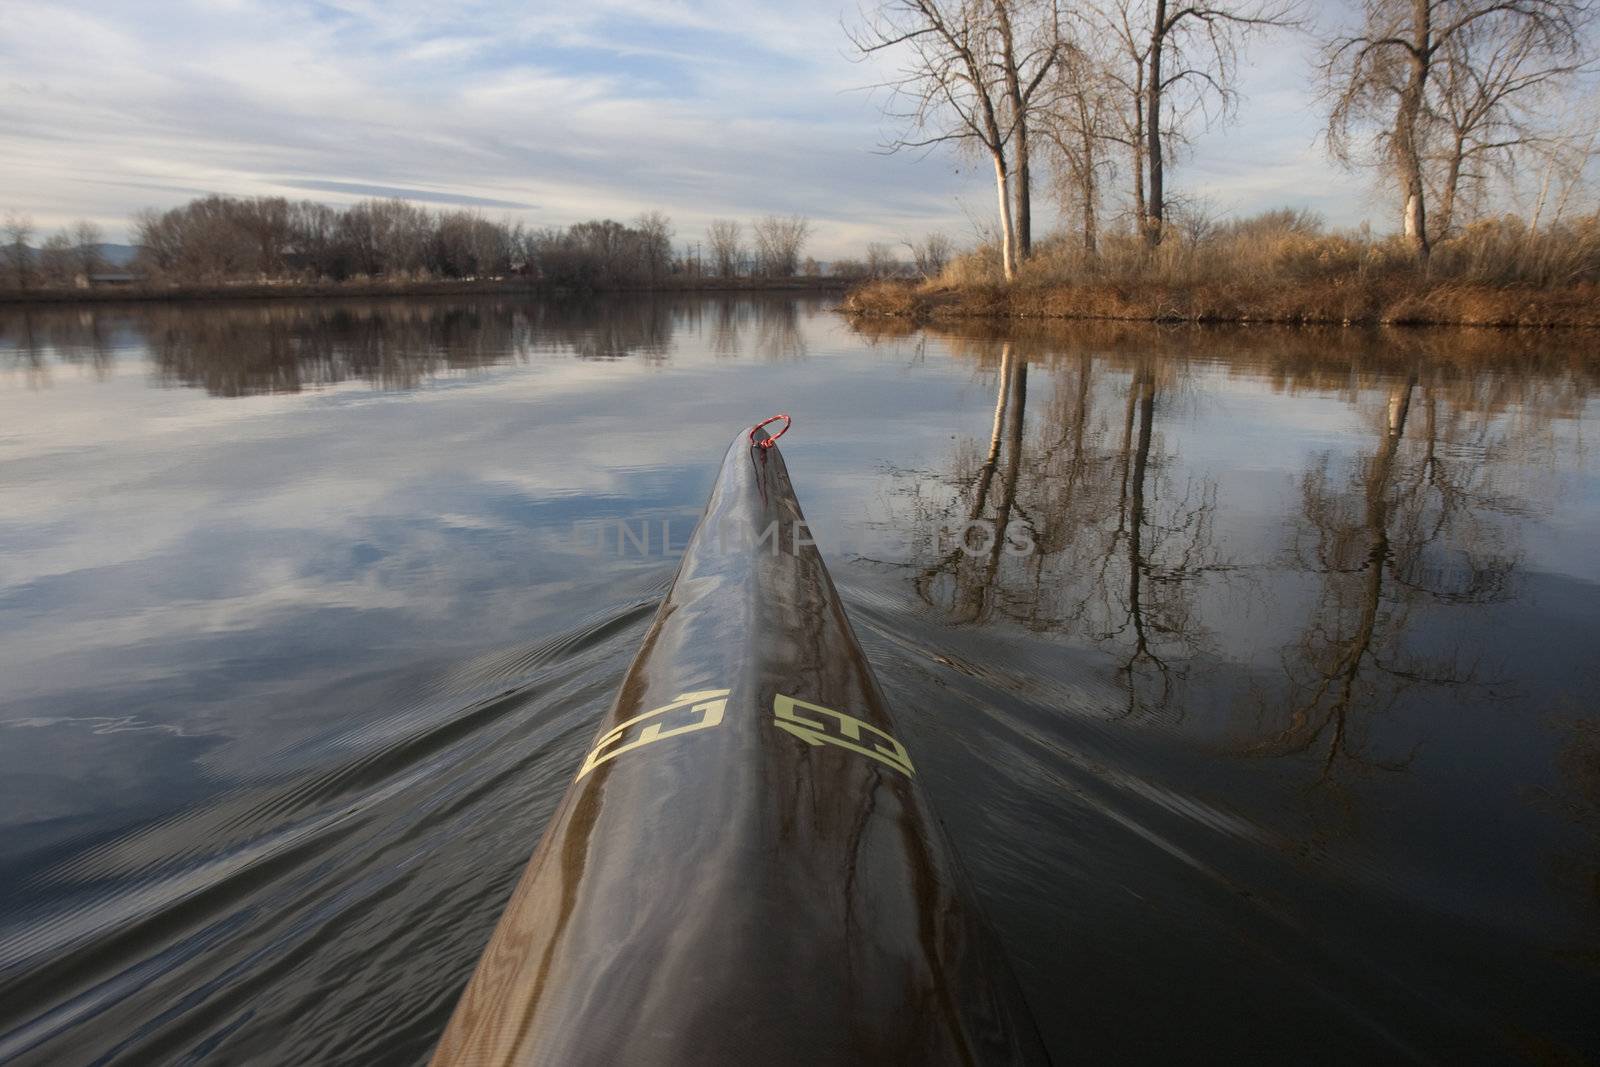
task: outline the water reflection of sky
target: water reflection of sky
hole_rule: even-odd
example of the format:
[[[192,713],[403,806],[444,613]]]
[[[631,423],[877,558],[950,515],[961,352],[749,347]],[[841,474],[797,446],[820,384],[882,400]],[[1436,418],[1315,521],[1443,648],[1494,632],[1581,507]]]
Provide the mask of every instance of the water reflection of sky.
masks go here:
[[[909,734],[930,751],[930,785],[984,891],[1017,907],[1002,927],[1014,943],[1063,935],[1035,878],[1070,885],[1071,849],[1124,834],[1237,881],[1268,852],[1479,931],[1489,959],[1537,945],[1595,945],[1595,908],[1554,869],[1591,869],[1597,830],[1581,741],[1595,681],[1600,469],[1585,449],[1596,422],[1592,373],[1556,339],[1475,341],[1476,349],[1338,336],[1196,334],[1095,328],[1003,338],[925,332],[864,337],[816,301],[685,298],[560,306],[515,303],[120,307],[0,312],[0,846],[17,858],[0,900],[15,917],[51,913],[48,872],[102,843],[236,791],[319,771],[467,695],[477,664],[608,624],[658,597],[673,559],[584,552],[573,524],[666,519],[682,544],[733,431],[779,409],[796,417],[783,445],[799,494]],[[1048,550],[1028,559],[942,561],[927,540],[932,525],[997,508],[1039,530]],[[1369,617],[1371,651],[1336,722],[1299,747],[1332,699],[1306,696]],[[1278,869],[1257,888],[1314,923],[1329,882],[1299,884]],[[1009,803],[1065,830],[1018,852],[992,831],[1013,819]],[[1019,950],[1036,997],[1073,976]],[[1537,974],[1552,983],[1547,1018],[1561,1020],[1572,977]],[[1374,587],[1368,541],[1380,529],[1388,556]],[[982,708],[982,723],[952,725],[940,708]],[[1206,834],[1256,842],[1237,862]],[[1162,822],[1180,816],[1206,833],[1181,836]],[[1568,1026],[1558,1044],[1583,1048],[1588,1037]],[[1139,544],[1119,532],[1137,506]],[[24,927],[0,914],[0,944]],[[1107,825],[1074,823],[1086,803]]]

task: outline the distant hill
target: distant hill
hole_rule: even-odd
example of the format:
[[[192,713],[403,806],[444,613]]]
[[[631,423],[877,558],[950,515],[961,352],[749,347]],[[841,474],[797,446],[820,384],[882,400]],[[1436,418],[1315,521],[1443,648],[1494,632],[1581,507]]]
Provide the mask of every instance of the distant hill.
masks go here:
[[[101,243],[96,246],[106,267],[121,270],[127,268],[136,257],[139,251],[139,246],[114,243]],[[28,250],[30,257],[36,262],[39,255],[39,249],[30,246]]]
[[[139,247],[125,244],[102,243],[97,246],[101,256],[108,266],[122,268],[130,265],[139,252]]]

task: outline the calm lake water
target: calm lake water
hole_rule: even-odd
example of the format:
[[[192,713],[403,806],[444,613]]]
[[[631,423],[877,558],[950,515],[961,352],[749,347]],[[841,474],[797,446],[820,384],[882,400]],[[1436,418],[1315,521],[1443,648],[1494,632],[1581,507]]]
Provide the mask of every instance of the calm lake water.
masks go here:
[[[783,448],[798,491],[910,749],[1058,1059],[1569,1061],[1600,1057],[1600,464],[1600,338],[1568,335],[1314,333],[1117,328],[857,332],[818,299],[688,298],[552,303],[503,300],[0,309],[0,1060],[31,1064],[424,1062],[643,633],[734,431],[780,409],[795,416]],[[987,552],[982,528],[974,517],[1013,534]]]

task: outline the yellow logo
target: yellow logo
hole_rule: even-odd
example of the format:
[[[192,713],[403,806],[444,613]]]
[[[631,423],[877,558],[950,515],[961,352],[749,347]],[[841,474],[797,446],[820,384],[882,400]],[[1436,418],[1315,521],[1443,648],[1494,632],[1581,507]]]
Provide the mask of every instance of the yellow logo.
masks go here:
[[[825,743],[841,747],[876,760],[909,776],[914,776],[914,769],[904,746],[887,733],[857,718],[822,706],[780,694],[774,698],[774,725],[814,746]],[[837,732],[829,732],[832,725],[800,716],[797,708],[838,721]],[[871,736],[864,738],[863,732]]]
[[[585,760],[577,776],[579,780],[596,767],[625,753],[665,739],[715,727],[723,721],[730,689],[716,689],[682,694],[672,703],[646,712],[622,722],[602,735]],[[617,744],[637,726],[647,720],[660,720],[666,717],[678,718],[685,713],[691,718],[686,724],[669,727],[664,721],[652,721],[639,730],[636,737],[624,744]]]

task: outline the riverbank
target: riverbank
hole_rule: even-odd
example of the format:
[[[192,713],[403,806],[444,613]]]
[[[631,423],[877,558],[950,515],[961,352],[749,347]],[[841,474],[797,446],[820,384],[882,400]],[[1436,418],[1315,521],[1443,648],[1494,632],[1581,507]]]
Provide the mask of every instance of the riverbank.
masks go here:
[[[137,285],[0,291],[0,304],[18,305],[93,302],[148,302],[214,300],[302,299],[340,299],[374,297],[478,295],[551,295],[578,292],[569,288],[547,285],[532,279],[514,278],[486,280],[295,282],[205,285]],[[583,292],[804,292],[837,293],[859,284],[860,279],[823,277],[757,278],[668,277],[648,286],[606,287]]]
[[[1587,282],[1559,289],[1418,282],[1395,284],[1392,279],[1380,282],[1186,285],[1081,283],[952,285],[938,282],[874,281],[857,286],[846,295],[840,309],[852,315],[902,318],[920,322],[950,319],[1040,319],[1206,323],[1260,323],[1302,325],[1348,325],[1600,328],[1600,287]]]

